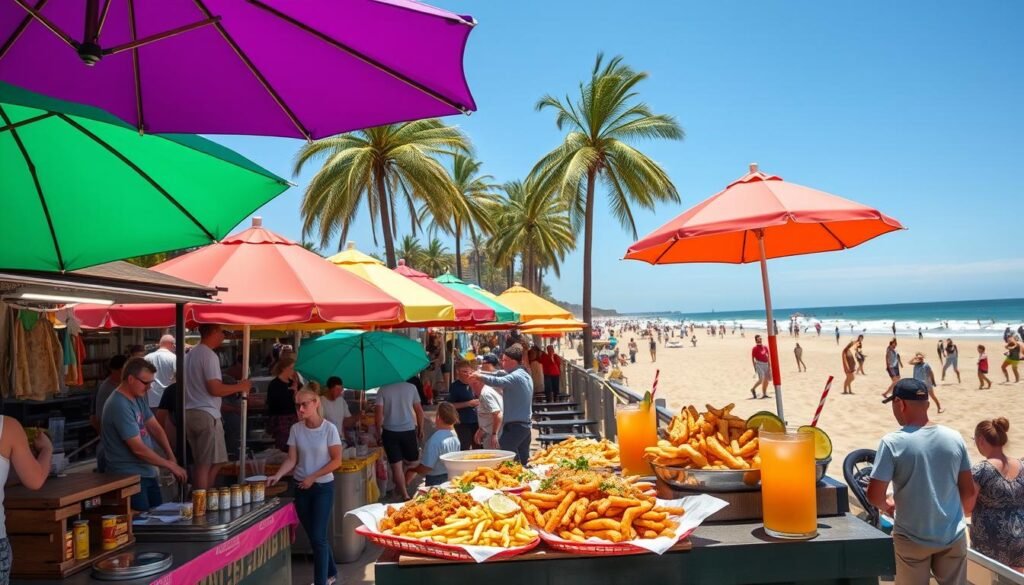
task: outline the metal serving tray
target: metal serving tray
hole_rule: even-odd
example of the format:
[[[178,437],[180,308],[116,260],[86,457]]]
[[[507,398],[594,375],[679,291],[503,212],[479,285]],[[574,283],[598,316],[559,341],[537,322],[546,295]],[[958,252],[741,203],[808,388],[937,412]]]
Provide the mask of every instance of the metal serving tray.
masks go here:
[[[141,523],[133,523],[134,535],[138,541],[149,542],[184,541],[217,541],[226,539],[275,509],[279,503],[279,498],[271,498],[263,502],[224,510],[209,511],[206,515],[166,523],[154,516]]]

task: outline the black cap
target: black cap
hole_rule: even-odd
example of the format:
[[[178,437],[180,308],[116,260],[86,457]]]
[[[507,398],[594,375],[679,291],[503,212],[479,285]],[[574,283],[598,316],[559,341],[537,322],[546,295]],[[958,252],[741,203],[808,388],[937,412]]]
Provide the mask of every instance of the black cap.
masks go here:
[[[907,401],[927,401],[929,398],[929,388],[925,383],[919,380],[911,378],[903,378],[896,383],[890,396],[881,402],[886,403],[893,401],[896,398]]]
[[[485,364],[486,363],[493,365],[499,365],[499,359],[493,354],[489,353],[483,355],[482,360]]]

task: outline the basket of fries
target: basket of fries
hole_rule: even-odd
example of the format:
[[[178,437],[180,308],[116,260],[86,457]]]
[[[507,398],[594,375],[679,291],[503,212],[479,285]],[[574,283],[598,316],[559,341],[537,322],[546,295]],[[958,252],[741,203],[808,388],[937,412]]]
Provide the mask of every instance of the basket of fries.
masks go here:
[[[605,556],[638,554],[649,552],[661,554],[683,539],[706,518],[726,505],[723,501],[707,496],[696,496],[688,500],[659,500],[653,494],[651,484],[621,477],[604,471],[587,469],[585,459],[572,462],[565,461],[551,470],[545,479],[531,484],[531,489],[517,496],[524,511],[547,545],[556,550],[578,554]]]
[[[554,465],[563,460],[575,461],[581,457],[585,458],[592,469],[609,468],[620,468],[619,449],[617,444],[606,439],[598,441],[593,439],[578,439],[574,437],[569,437],[563,441],[536,452],[530,459],[531,466],[544,465]]]
[[[349,512],[363,522],[356,532],[377,545],[409,553],[449,559],[480,562],[517,555],[535,548],[541,542],[538,533],[532,528],[520,505],[509,497],[495,491],[477,487],[470,491],[433,489],[397,507],[371,504]]]

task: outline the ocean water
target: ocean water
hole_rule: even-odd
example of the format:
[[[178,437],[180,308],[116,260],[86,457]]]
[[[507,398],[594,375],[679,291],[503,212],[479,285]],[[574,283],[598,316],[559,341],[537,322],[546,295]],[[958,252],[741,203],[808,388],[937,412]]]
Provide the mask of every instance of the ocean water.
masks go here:
[[[791,318],[795,318],[803,331],[813,331],[816,323],[821,323],[823,334],[831,334],[837,326],[843,334],[856,333],[891,335],[894,321],[899,336],[917,335],[919,330],[926,337],[946,337],[954,335],[1001,338],[1006,327],[1015,329],[1024,323],[1024,299],[982,300],[825,307],[798,307],[775,309],[773,314],[781,333],[786,332]],[[765,311],[756,310],[691,313],[682,312],[652,313],[631,316],[635,318],[706,324],[724,324],[729,328],[741,325],[746,329],[765,329]]]

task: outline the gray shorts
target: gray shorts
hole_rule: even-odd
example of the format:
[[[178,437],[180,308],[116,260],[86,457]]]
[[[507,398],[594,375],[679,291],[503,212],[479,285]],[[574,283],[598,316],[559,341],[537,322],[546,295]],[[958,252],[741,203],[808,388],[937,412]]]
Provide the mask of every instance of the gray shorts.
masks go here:
[[[755,362],[754,367],[756,373],[758,377],[759,381],[770,380],[772,379],[771,370],[770,364],[766,362]]]
[[[207,412],[199,409],[188,409],[186,413],[186,437],[193,454],[194,463],[202,465],[209,465],[223,463],[228,461],[222,418],[215,418]]]

